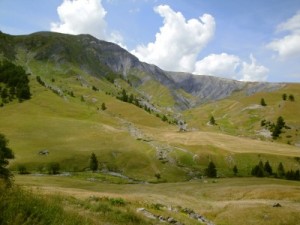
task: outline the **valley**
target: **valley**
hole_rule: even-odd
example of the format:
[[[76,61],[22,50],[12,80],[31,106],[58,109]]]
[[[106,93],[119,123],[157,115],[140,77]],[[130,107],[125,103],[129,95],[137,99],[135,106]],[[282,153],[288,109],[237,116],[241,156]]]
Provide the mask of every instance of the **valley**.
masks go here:
[[[293,181],[280,176],[278,168],[281,162],[286,172],[300,170],[300,120],[300,83],[249,83],[204,76],[166,72],[153,65],[143,63],[116,45],[98,40],[88,35],[66,35],[55,33],[41,32],[26,36],[12,36],[1,33],[1,60],[5,59],[23,67],[28,75],[31,97],[27,100],[0,98],[0,131],[9,141],[9,145],[16,157],[9,161],[9,168],[15,175],[15,184],[31,195],[38,196],[44,201],[58,200],[50,203],[69,213],[79,214],[79,221],[84,221],[88,224],[163,224],[155,215],[174,219],[182,224],[202,224],[190,216],[192,211],[203,216],[208,224],[294,224],[299,221],[300,197],[299,180]],[[262,125],[263,120],[275,124],[280,115],[286,122],[278,138],[272,138],[272,129]],[[267,161],[273,169],[273,174],[264,173],[260,179],[253,174],[253,168],[261,161],[264,165]],[[92,172],[90,166],[90,157],[93,152],[97,156],[99,168]],[[212,178],[207,176],[208,166],[212,161],[215,165],[217,176]],[[50,175],[52,164],[58,165],[57,174]],[[282,94],[293,95],[294,100],[284,99]],[[113,220],[117,214],[122,215],[127,219]],[[6,87],[4,82],[0,83],[2,90]],[[209,122],[213,115],[215,124]],[[283,207],[272,207],[276,203]],[[262,98],[267,105],[261,105]],[[8,51],[8,46],[15,51]]]

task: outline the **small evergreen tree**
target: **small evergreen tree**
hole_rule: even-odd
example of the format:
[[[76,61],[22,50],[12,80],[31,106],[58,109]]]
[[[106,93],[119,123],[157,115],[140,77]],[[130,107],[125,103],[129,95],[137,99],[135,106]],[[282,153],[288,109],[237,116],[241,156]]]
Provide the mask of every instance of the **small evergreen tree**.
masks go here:
[[[158,181],[161,177],[161,175],[158,171],[156,174],[155,172],[155,176],[157,179]]]
[[[206,169],[206,171],[205,171],[207,176],[211,178],[215,178],[217,176],[217,172],[215,164],[211,161]]]
[[[262,161],[260,161],[259,164],[254,167],[251,172],[252,175],[258,177],[263,177],[265,176],[264,171],[264,166]]]
[[[289,100],[293,102],[295,101],[294,95],[292,94],[289,95]]]
[[[273,139],[277,139],[282,132],[282,130],[285,126],[285,123],[283,117],[279,116],[277,120],[277,122],[272,132],[272,135]]]
[[[3,134],[0,133],[0,179],[3,179],[7,186],[8,187],[10,187],[12,183],[13,174],[11,173],[9,169],[6,168],[9,163],[8,159],[13,159],[14,157],[14,155],[11,149],[7,147],[8,143],[8,141]]]
[[[102,103],[101,108],[104,112],[107,108],[105,104],[106,103]]]
[[[93,153],[92,152],[90,159],[90,169],[94,172],[98,170],[98,161],[96,155]]]
[[[282,162],[280,162],[277,169],[277,175],[280,179],[281,178],[285,176],[285,170],[283,165]]]
[[[235,176],[237,175],[238,171],[238,169],[236,165],[233,167],[233,172]]]
[[[131,94],[128,99],[129,104],[130,103],[133,103],[134,99],[134,98],[133,94]]]
[[[285,102],[287,99],[287,94],[285,93],[282,95],[282,98]]]
[[[167,120],[168,122],[168,119],[165,114],[164,116],[163,114],[162,121],[166,122]]]
[[[265,102],[264,98],[261,98],[261,105],[263,106],[267,106],[266,102]]]
[[[266,161],[264,165],[264,170],[267,175],[272,175],[273,173],[272,168],[269,163],[269,161]]]
[[[125,102],[128,102],[128,96],[124,88],[122,91],[122,93],[121,100]]]
[[[210,121],[211,126],[212,125],[216,125],[216,122],[213,116],[211,116]]]

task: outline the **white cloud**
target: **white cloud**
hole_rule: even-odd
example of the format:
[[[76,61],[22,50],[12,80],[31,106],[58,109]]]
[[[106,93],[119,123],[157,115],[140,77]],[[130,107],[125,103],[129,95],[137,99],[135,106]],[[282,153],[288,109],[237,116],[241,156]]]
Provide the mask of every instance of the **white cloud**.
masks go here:
[[[249,65],[247,62],[243,62],[242,64],[242,68],[240,73],[242,77],[241,80],[246,81],[266,81],[269,70],[269,69],[265,67],[262,65],[258,65],[253,55],[251,54],[250,56],[251,62]]]
[[[279,32],[287,31],[289,34],[279,39],[274,40],[267,45],[267,49],[268,48],[278,53],[279,57],[282,59],[286,59],[295,56],[300,56],[300,11],[293,16],[293,17],[282,23],[278,25],[277,30]]]
[[[267,79],[267,75],[269,71],[266,67],[257,64],[256,60],[251,53],[250,57],[251,61],[250,64],[246,62],[241,60],[238,56],[232,55],[225,53],[219,54],[211,54],[203,59],[196,62],[194,74],[207,75],[212,75],[227,78],[240,80],[245,81],[264,81]]]
[[[195,65],[195,69],[194,73],[196,74],[205,75],[212,75],[225,77],[229,77],[233,78],[235,76],[237,69],[241,62],[240,58],[234,55],[230,55],[226,53],[222,53],[220,54],[211,54],[208,56],[199,61],[197,61]]]
[[[102,39],[114,42],[120,44],[123,40],[121,35],[117,32],[107,33],[107,25],[105,19],[106,11],[102,5],[101,0],[64,0],[62,4],[57,8],[57,12],[61,22],[51,23],[51,31],[63,33],[74,34],[90,34],[94,36],[99,39]]]
[[[183,15],[179,12],[175,12],[167,5],[160,5],[153,10],[164,18],[163,25],[157,34],[156,32],[155,41],[151,42],[146,45],[139,45],[132,53],[137,56],[140,60],[155,64],[166,70],[179,71],[187,71],[192,72],[194,69],[196,60],[199,53],[213,37],[215,29],[215,20],[211,15],[207,14],[202,15],[199,19],[191,19],[187,21]]]
[[[298,30],[299,32],[300,28],[300,11],[298,11],[293,17],[289,19],[285,22],[282,23],[277,26],[277,30],[280,32],[281,31],[293,31],[291,32]]]

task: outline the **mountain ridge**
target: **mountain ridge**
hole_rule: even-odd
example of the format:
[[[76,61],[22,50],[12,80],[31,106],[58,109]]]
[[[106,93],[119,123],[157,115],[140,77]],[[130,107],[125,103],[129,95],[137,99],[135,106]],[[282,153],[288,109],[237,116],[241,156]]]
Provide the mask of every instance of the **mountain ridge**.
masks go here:
[[[88,34],[73,35],[50,32],[38,32],[27,35],[21,35],[17,36],[1,33],[0,37],[2,42],[0,48],[4,57],[10,58],[14,58],[19,48],[25,49],[26,54],[32,53],[37,61],[43,61],[52,62],[59,65],[64,64],[77,64],[80,68],[93,76],[100,77],[110,76],[111,72],[118,74],[129,81],[135,89],[147,84],[150,81],[156,82],[167,88],[170,96],[174,99],[175,105],[172,106],[176,109],[183,110],[194,107],[200,104],[211,101],[223,99],[235,92],[241,91],[247,95],[262,91],[272,91],[285,85],[282,83],[256,82],[246,82],[205,75],[195,75],[190,73],[165,71],[155,65],[141,62],[138,58],[116,44],[98,39]]]

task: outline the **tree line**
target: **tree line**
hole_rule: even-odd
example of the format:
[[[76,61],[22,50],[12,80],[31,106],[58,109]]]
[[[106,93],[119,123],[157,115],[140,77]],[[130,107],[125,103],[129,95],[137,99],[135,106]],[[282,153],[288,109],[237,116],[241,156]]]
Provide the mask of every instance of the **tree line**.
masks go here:
[[[284,165],[280,162],[277,167],[277,170],[278,171],[274,172],[272,167],[269,162],[270,161],[267,161],[264,163],[260,160],[258,164],[253,167],[251,173],[252,176],[261,177],[267,177],[284,178],[288,180],[300,180],[300,170],[292,170],[285,171]]]

